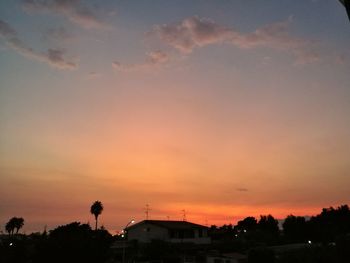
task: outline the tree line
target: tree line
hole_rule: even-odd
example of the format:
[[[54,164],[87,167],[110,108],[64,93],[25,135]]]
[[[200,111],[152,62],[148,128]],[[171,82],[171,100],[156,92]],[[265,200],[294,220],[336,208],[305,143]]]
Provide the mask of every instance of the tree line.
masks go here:
[[[103,205],[101,201],[94,201],[90,208],[90,213],[95,217],[95,225],[93,230],[89,224],[82,224],[79,222],[73,222],[65,225],[59,226],[47,233],[46,230],[42,233],[33,233],[29,235],[19,234],[19,230],[24,226],[24,219],[21,217],[13,217],[6,223],[5,228],[8,235],[0,238],[0,262],[9,263],[25,263],[29,262],[38,263],[50,262],[54,263],[69,262],[83,262],[88,263],[105,262],[109,256],[109,249],[114,237],[102,226],[98,229],[98,220],[103,210]]]
[[[229,225],[225,225],[218,227],[214,225],[210,228],[213,238],[234,238],[249,242],[259,242],[267,244],[287,243],[308,242],[316,242],[327,243],[334,242],[339,236],[350,233],[350,212],[348,204],[335,207],[323,208],[320,214],[308,218],[301,216],[289,215],[282,221],[281,228],[279,221],[271,215],[261,215],[259,220],[251,216],[245,218],[239,221],[235,226]]]
[[[333,242],[340,235],[346,233],[350,233],[350,210],[347,204],[336,207],[323,208],[320,214],[307,218],[301,216],[289,215],[282,221],[282,229],[278,220],[271,215],[261,215],[259,220],[252,216],[249,216],[239,221],[235,226],[231,225],[225,225],[218,227],[214,225],[210,227],[210,233],[213,239],[234,238],[249,242],[263,242],[269,244],[279,243],[283,242],[288,243],[305,242],[309,241],[314,242],[324,242],[322,243]],[[12,217],[5,225],[6,232],[11,235],[17,234],[24,225],[24,219],[21,217]],[[90,208],[90,213],[95,217],[95,230],[98,230],[98,219],[103,210],[103,205],[101,201],[94,201]]]
[[[350,211],[347,204],[336,207],[323,208],[319,214],[309,217],[289,215],[283,220],[278,220],[271,215],[262,215],[257,219],[251,215],[239,221],[235,225],[211,226],[208,231],[213,243],[207,246],[194,247],[189,244],[178,245],[169,243],[159,240],[145,246],[131,242],[127,248],[129,257],[134,256],[140,256],[149,260],[168,258],[163,262],[181,262],[180,255],[188,254],[203,257],[203,251],[236,252],[248,255],[248,263],[260,262],[279,263],[349,262],[350,256]],[[24,219],[20,217],[12,217],[5,227],[9,234],[0,238],[0,262],[38,263],[49,262],[55,263],[62,262],[107,262],[120,261],[122,256],[111,249],[113,241],[119,241],[125,244],[125,239],[119,236],[113,236],[102,226],[98,228],[98,220],[104,208],[101,201],[94,201],[90,208],[90,213],[95,217],[95,223],[93,229],[90,225],[74,222],[60,226],[47,232],[25,235],[17,234],[24,224]],[[306,244],[298,250],[287,252],[277,256],[271,248],[288,244]]]
[[[21,217],[13,217],[6,223],[5,228],[6,231],[9,235],[18,234],[19,229],[21,229],[24,225],[24,219]],[[90,209],[90,213],[94,215],[95,219],[95,230],[97,230],[98,224],[98,218],[101,213],[102,213],[103,209],[103,205],[101,201],[96,201],[91,205]],[[16,231],[16,232],[13,231],[17,230]]]

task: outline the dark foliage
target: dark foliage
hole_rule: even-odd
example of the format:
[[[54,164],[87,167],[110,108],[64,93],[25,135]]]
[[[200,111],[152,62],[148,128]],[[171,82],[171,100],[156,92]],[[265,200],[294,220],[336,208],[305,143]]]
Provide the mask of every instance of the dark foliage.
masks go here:
[[[326,244],[330,242],[334,242],[337,237],[346,233],[350,233],[350,211],[348,205],[343,205],[336,208],[336,209],[332,207],[328,208],[324,208],[320,214],[311,218],[309,222],[307,227],[310,232],[310,239]]]
[[[22,263],[26,262],[39,263],[50,262],[55,263],[68,262],[79,262],[90,263],[105,262],[109,255],[108,253],[112,240],[112,236],[105,230],[101,230],[93,231],[89,225],[74,222],[63,226],[60,226],[50,232],[50,234],[34,234],[27,236],[21,235],[10,237],[2,242],[0,248],[0,262],[5,263]]]
[[[209,229],[209,236],[214,240],[224,240],[226,241],[233,240],[236,232],[231,224],[227,225],[224,225],[220,227],[212,226]]]
[[[253,217],[246,217],[246,218],[238,222],[236,228],[239,231],[244,231],[244,230],[248,231],[252,231],[256,230],[256,229],[258,225],[257,220]]]
[[[279,230],[278,225],[278,221],[271,215],[261,215],[258,224],[258,229],[263,232],[267,233],[271,233],[273,235],[278,235]]]
[[[308,240],[308,233],[307,224],[305,218],[300,216],[288,215],[283,224],[283,231],[284,237],[286,242],[291,243],[300,242],[304,242]]]
[[[111,235],[106,230],[101,230],[93,231],[88,224],[81,224],[78,222],[74,222],[67,225],[61,226],[51,231],[45,244],[44,245],[44,252],[37,255],[36,262],[102,262],[106,260],[107,252],[111,243],[112,239]]]
[[[343,205],[336,208],[324,208],[321,213],[307,220],[303,217],[289,215],[283,222],[283,232],[279,230],[277,220],[270,215],[262,215],[258,221],[253,217],[248,217],[238,222],[237,226],[225,225],[220,227],[212,226],[209,231],[213,241],[213,244],[200,246],[186,243],[180,244],[174,244],[156,240],[149,244],[137,244],[129,243],[125,251],[126,260],[146,261],[181,262],[185,259],[191,258],[203,263],[207,254],[212,252],[221,253],[236,252],[248,255],[248,262],[305,263],[320,263],[324,262],[345,263],[350,262],[350,211],[348,205]],[[23,224],[24,220],[18,220],[18,225],[16,221],[13,217],[5,226],[10,234],[2,236],[0,240],[0,263],[38,263],[79,262],[90,263],[108,262],[113,259],[121,260],[124,253],[109,248],[115,239],[104,229],[93,230],[89,225],[76,222],[61,226],[49,232],[28,235],[16,234]],[[307,243],[307,239],[313,242]]]
[[[13,235],[15,230],[17,231],[15,233],[17,234],[20,228],[22,228],[24,224],[24,219],[20,217],[13,217],[6,223],[5,227],[6,231],[11,235]]]
[[[277,244],[279,240],[279,232],[278,221],[271,215],[262,215],[261,214],[260,219],[256,225],[255,225],[253,220],[249,218],[250,224],[250,230],[248,230],[244,231],[243,235],[250,243],[252,245],[257,244],[255,245],[261,244],[270,245]]]

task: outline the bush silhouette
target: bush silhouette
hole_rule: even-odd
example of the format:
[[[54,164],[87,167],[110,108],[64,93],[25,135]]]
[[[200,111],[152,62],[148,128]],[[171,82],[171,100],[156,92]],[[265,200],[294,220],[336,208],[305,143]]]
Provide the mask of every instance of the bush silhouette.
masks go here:
[[[104,262],[106,259],[108,254],[108,250],[112,241],[112,236],[105,230],[93,231],[88,224],[81,224],[78,222],[74,222],[63,226],[60,226],[51,231],[47,239],[38,254],[35,262],[51,262],[55,263],[62,262]]]

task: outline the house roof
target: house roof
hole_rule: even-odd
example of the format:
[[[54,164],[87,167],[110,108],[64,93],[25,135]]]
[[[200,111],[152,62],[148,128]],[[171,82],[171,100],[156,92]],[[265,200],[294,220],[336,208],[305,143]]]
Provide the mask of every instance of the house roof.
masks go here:
[[[185,221],[180,221],[162,220],[144,220],[140,222],[128,227],[127,229],[131,229],[137,226],[144,224],[150,224],[154,225],[168,229],[186,230],[187,229],[207,229],[207,227],[202,225],[197,224]]]

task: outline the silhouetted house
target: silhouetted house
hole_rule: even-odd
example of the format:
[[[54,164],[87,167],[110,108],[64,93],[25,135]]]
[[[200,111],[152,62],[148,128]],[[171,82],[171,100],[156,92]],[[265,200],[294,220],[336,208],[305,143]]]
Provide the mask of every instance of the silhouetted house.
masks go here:
[[[154,240],[160,240],[173,243],[184,243],[205,244],[209,244],[211,241],[210,237],[208,237],[208,228],[204,226],[184,221],[178,221],[148,220],[144,220],[127,228],[127,235],[129,241],[135,240],[142,243],[148,243]]]

